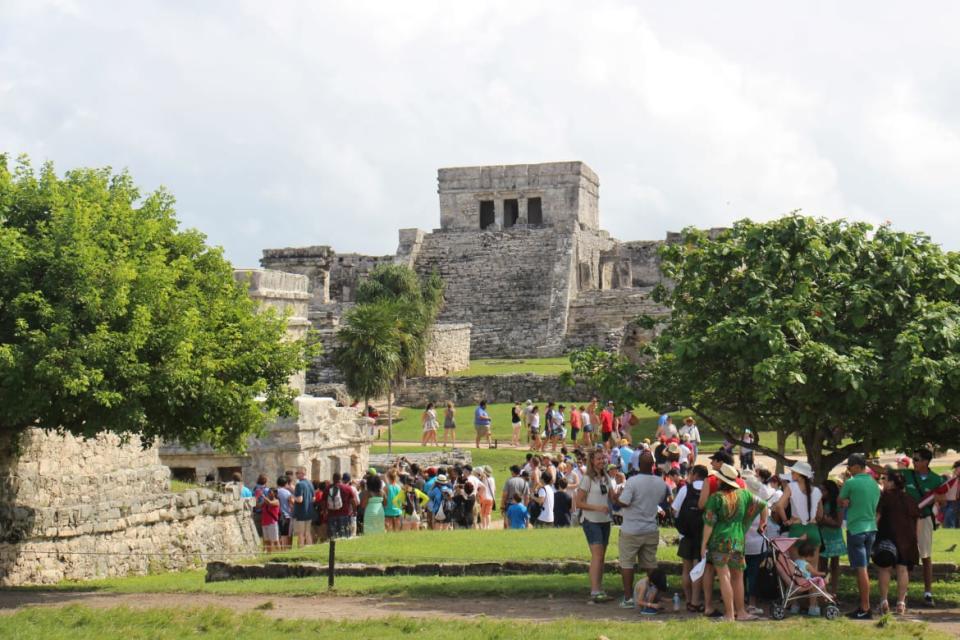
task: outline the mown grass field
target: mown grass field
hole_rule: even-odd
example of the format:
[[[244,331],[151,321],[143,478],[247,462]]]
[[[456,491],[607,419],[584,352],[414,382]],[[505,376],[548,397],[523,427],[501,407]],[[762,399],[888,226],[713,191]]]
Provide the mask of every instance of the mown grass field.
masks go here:
[[[394,423],[393,438],[395,442],[419,442],[422,435],[421,417],[424,407],[401,408],[400,419]],[[512,437],[511,414],[512,403],[491,403],[487,408],[492,420],[492,437],[501,443],[509,443]],[[474,405],[455,407],[457,428],[456,435],[458,446],[473,448],[475,444],[475,433],[473,425]],[[635,414],[638,418],[638,424],[633,427],[631,434],[634,441],[641,441],[646,438],[652,439],[656,431],[658,414],[646,407],[636,407]],[[722,435],[701,426],[702,450],[716,449],[721,445],[724,439]],[[574,400],[556,400],[557,404],[563,404],[567,407],[585,405],[589,402],[589,398]],[[771,431],[760,433],[761,442],[772,445],[776,444],[776,433]],[[445,399],[436,399],[437,415],[442,425]],[[679,412],[671,414],[676,425],[680,426],[685,414]],[[385,429],[379,439],[379,443],[386,444],[387,435]],[[791,438],[787,444],[788,452],[792,451],[795,443]],[[439,443],[443,441],[443,430],[441,427],[437,436]],[[526,444],[526,434],[521,431],[520,442]],[[545,411],[545,402],[538,402],[541,412]]]
[[[190,638],[231,638],[237,640],[291,637],[394,640],[400,638],[478,640],[542,637],[554,639],[607,637],[613,640],[628,638],[656,638],[660,640],[720,639],[745,640],[804,640],[810,637],[842,637],[851,640],[868,639],[873,640],[912,637],[940,640],[950,637],[917,623],[895,622],[881,628],[872,624],[858,624],[843,620],[788,620],[772,624],[715,623],[704,619],[677,619],[643,623],[582,620],[572,618],[551,622],[538,622],[484,619],[476,620],[432,620],[399,616],[378,620],[326,620],[278,619],[256,611],[241,614],[220,608],[174,609],[94,609],[79,605],[55,609],[45,607],[26,609],[3,619],[0,629],[0,638],[14,640],[95,640],[110,638],[149,638],[159,640]]]

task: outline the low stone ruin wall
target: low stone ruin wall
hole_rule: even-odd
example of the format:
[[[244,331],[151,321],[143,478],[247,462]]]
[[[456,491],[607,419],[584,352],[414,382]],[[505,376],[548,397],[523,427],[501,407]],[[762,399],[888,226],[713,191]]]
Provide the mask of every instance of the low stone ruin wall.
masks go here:
[[[90,441],[33,430],[23,435],[21,455],[0,460],[0,586],[55,583],[65,579],[79,580],[142,573],[157,569],[180,569],[210,560],[237,558],[256,554],[260,543],[251,516],[252,501],[241,499],[236,488],[224,493],[207,489],[197,489],[175,494],[169,491],[169,469],[159,463],[156,447],[144,450],[136,440],[123,445],[116,436],[101,436]]]
[[[463,464],[472,464],[472,456],[470,451],[459,449],[453,449],[449,451],[433,451],[424,453],[380,454],[370,454],[369,459],[369,465],[380,471],[384,470],[393,465],[398,457],[403,456],[410,464],[417,464],[421,469],[436,466],[445,466],[457,463]]]
[[[401,406],[422,407],[431,401],[440,406],[449,399],[459,406],[473,404],[485,398],[489,403],[524,402],[528,399],[541,403],[551,400],[561,402],[573,400],[588,402],[592,393],[583,383],[570,387],[558,376],[550,376],[535,374],[513,374],[507,375],[464,377],[418,377],[408,379],[404,387],[398,390],[395,403]]]
[[[470,362],[470,344],[471,324],[454,324],[435,324],[430,330],[428,343],[424,359],[425,376],[440,376],[469,368]]]

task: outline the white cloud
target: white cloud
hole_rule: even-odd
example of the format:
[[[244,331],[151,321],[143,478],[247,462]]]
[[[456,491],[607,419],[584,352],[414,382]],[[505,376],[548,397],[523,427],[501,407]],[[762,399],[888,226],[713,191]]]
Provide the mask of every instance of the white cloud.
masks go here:
[[[145,189],[165,184],[176,194],[184,223],[198,227],[240,264],[254,264],[265,247],[330,243],[340,251],[392,252],[400,228],[438,226],[435,174],[437,166],[583,159],[601,175],[601,224],[622,239],[660,239],[669,228],[724,225],[739,217],[769,218],[791,210],[882,220],[927,231],[950,248],[958,248],[957,196],[950,182],[960,159],[960,124],[949,106],[960,89],[951,65],[958,51],[949,23],[957,10],[945,2],[924,14],[854,2],[800,11],[759,2],[715,9],[698,5],[633,4],[625,1],[490,3],[409,2],[241,3],[223,1],[196,5],[157,2],[88,4],[23,2],[0,5],[0,150],[54,160],[62,170],[77,165],[128,167]]]

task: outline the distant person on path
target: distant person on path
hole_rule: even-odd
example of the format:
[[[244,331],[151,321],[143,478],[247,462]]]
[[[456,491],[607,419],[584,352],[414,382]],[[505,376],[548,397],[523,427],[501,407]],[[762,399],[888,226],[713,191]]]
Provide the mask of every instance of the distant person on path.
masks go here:
[[[449,443],[452,447],[456,447],[456,423],[454,402],[450,401],[447,401],[444,416],[444,430],[443,447],[447,446],[449,437]]]
[[[570,411],[570,419],[569,419],[571,430],[571,443],[575,446],[582,428],[582,419],[580,409],[579,411],[575,405],[572,405]]]
[[[740,464],[741,470],[754,470],[754,450],[749,446],[740,446]],[[750,428],[744,430],[741,440],[748,445],[751,445],[756,441]]]
[[[421,417],[422,425],[422,432],[421,445],[425,446],[429,444],[437,445],[437,431],[439,426],[433,402],[429,402]]]
[[[897,585],[897,595],[896,612],[900,615],[906,614],[906,596],[909,583],[909,571],[921,560],[918,545],[918,521],[922,515],[915,499],[905,491],[905,480],[901,472],[890,469],[883,475],[883,488],[878,505],[877,543],[873,551],[873,559],[878,568],[879,601],[879,611],[881,615],[889,612],[888,594],[891,574],[895,566]]]
[[[600,414],[601,436],[605,447],[609,450],[616,444],[613,437],[614,423],[614,402],[608,401],[606,406]]]
[[[512,431],[511,446],[515,447],[519,447],[520,442],[519,441],[520,432],[523,426],[524,416],[524,412],[519,401],[517,400],[511,410],[511,421]]]
[[[579,411],[580,415],[581,427],[583,435],[582,440],[583,446],[588,447],[593,447],[593,435],[594,427],[590,413],[587,410],[585,406],[580,406]]]
[[[577,491],[575,501],[575,508],[582,512],[582,526],[591,555],[589,573],[591,588],[591,597],[594,602],[605,602],[611,599],[604,591],[602,586],[603,568],[606,550],[609,543],[611,525],[610,504],[612,482],[605,471],[606,457],[602,450],[594,449],[588,453],[586,469]]]
[[[953,463],[952,471],[951,484],[943,499],[945,499],[943,524],[944,528],[956,528],[960,527],[960,460]]]
[[[701,435],[693,417],[689,416],[684,419],[684,424],[679,430],[679,434],[682,438],[684,435],[689,436],[689,445],[693,451],[694,456],[698,455],[699,448],[701,444]]]
[[[531,441],[531,451],[539,451],[543,449],[543,442],[540,435],[540,418],[538,406],[532,406],[530,414],[530,422],[529,433]]]
[[[481,401],[475,411],[474,420],[474,424],[476,432],[476,448],[479,449],[481,438],[486,438],[488,448],[491,448],[491,431],[492,421],[486,409],[487,404],[485,399]]]
[[[876,514],[880,496],[880,490],[872,475],[868,472],[866,458],[860,454],[853,454],[848,458],[847,465],[851,478],[844,483],[839,494],[839,505],[846,510],[847,534],[847,552],[850,566],[856,571],[860,602],[858,608],[847,615],[853,619],[872,619],[869,602],[870,588],[868,569],[869,556],[875,541],[877,529]]]
[[[644,452],[638,461],[639,473],[628,479],[621,488],[613,490],[612,496],[615,503],[621,507],[622,522],[619,540],[619,558],[624,594],[620,604],[624,609],[636,606],[633,594],[635,566],[647,571],[649,581],[654,582],[653,572],[658,568],[656,554],[660,539],[657,520],[660,504],[669,498],[668,490],[662,479],[653,475],[654,463],[652,455]],[[655,614],[657,610],[644,607],[640,613]]]
[[[296,473],[297,482],[294,489],[293,500],[293,529],[292,536],[296,536],[300,547],[312,544],[313,501],[315,489],[311,481],[306,478],[306,469],[298,466]]]
[[[531,439],[531,418],[533,406],[532,400],[528,399],[525,404],[523,411],[524,425],[527,429],[526,440],[527,443],[530,443]]]

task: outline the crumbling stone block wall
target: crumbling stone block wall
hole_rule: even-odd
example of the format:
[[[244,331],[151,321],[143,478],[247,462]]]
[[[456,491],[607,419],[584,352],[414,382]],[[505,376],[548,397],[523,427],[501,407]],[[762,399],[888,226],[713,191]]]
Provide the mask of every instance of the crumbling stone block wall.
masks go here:
[[[169,489],[169,469],[160,464],[156,448],[143,449],[136,437],[125,444],[115,435],[102,435],[90,440],[32,430],[23,435],[20,455],[0,458],[0,585],[50,584],[66,579],[85,579],[141,573],[160,568],[179,569],[212,559],[253,555],[260,544],[252,519],[250,501],[239,498],[239,493],[197,489],[174,495]]]
[[[470,363],[470,346],[471,324],[435,324],[430,330],[430,335],[424,359],[425,366],[424,375],[431,376],[440,376],[467,369]]]

